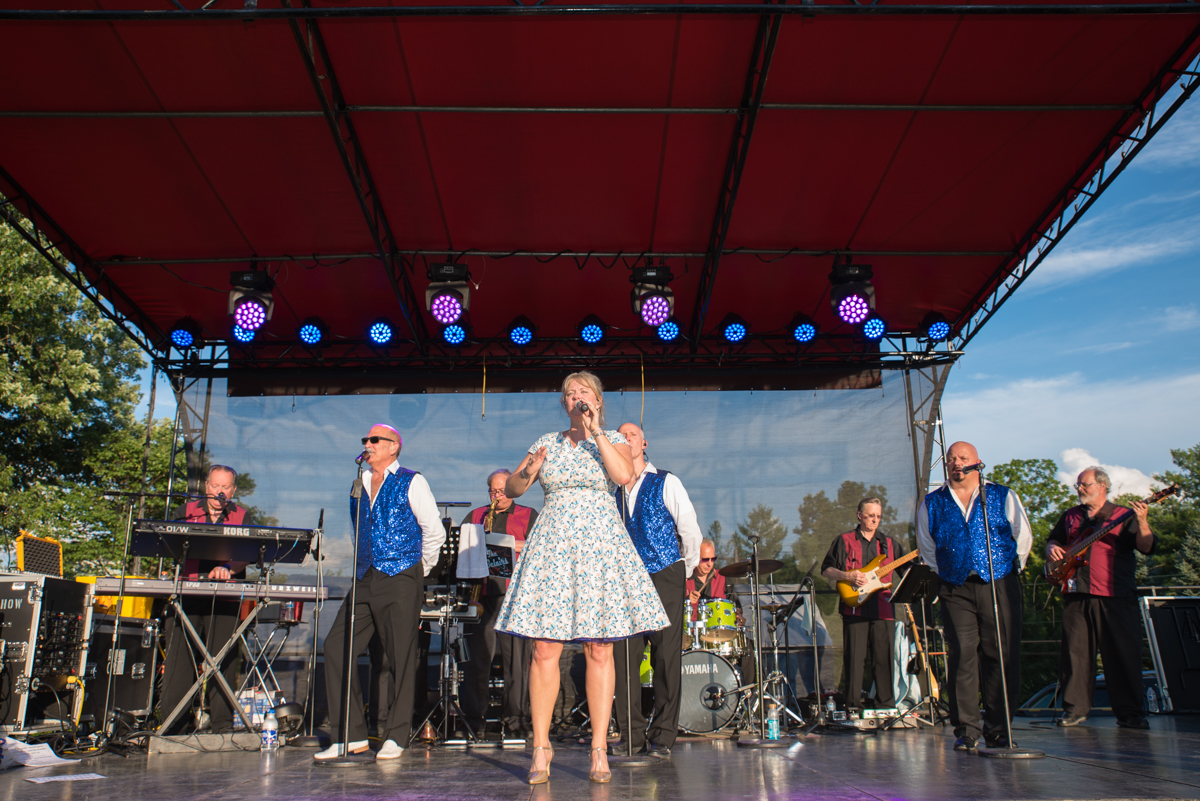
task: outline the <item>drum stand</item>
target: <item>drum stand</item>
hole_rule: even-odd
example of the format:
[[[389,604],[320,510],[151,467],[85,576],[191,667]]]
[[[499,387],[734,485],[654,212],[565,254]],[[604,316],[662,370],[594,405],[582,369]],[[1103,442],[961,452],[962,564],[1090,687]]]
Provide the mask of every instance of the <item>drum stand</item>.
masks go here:
[[[752,545],[751,568],[751,586],[754,599],[755,668],[756,680],[754,684],[758,705],[758,737],[738,739],[738,747],[757,747],[761,748],[788,747],[796,742],[790,735],[782,734],[778,740],[767,739],[766,732],[765,706],[760,697],[767,694],[763,691],[764,683],[762,673],[762,659],[763,653],[761,631],[761,598],[759,594],[759,559],[758,548],[759,536],[750,533],[748,537]]]
[[[442,636],[439,672],[439,700],[420,723],[413,730],[409,742],[410,747],[424,727],[440,709],[443,713],[439,735],[440,745],[472,746],[481,744],[480,738],[476,736],[458,702],[460,677],[459,662],[467,662],[470,658],[466,641],[462,636],[453,614],[455,597],[452,593],[446,596],[437,596],[434,603],[440,605],[441,611],[440,622]],[[451,741],[450,718],[455,715],[459,716],[466,733],[466,739]]]

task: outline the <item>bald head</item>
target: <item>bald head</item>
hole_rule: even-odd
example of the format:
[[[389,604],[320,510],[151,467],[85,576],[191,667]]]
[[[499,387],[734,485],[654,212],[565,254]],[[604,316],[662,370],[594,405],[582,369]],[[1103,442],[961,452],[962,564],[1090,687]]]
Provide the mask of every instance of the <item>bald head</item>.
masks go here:
[[[386,469],[397,458],[402,446],[401,437],[398,431],[390,425],[384,424],[375,424],[371,428],[364,443],[364,448],[367,454],[367,460],[373,471],[380,471]]]
[[[643,431],[638,425],[631,423],[625,423],[618,428],[618,432],[624,436],[629,444],[635,468],[644,462],[644,452],[647,446]]]

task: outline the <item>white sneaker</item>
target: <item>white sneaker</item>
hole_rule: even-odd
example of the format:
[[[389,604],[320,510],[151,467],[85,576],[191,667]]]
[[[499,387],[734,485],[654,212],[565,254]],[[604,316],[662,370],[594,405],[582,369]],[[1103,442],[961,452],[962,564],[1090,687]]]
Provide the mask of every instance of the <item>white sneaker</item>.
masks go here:
[[[350,742],[348,748],[343,746],[341,743],[336,743],[328,748],[314,755],[314,759],[319,761],[331,759],[343,756],[347,752],[351,754],[363,753],[369,750],[369,744],[368,740]]]
[[[376,754],[376,759],[394,759],[400,757],[405,750],[392,739],[388,739],[384,743],[382,747]]]

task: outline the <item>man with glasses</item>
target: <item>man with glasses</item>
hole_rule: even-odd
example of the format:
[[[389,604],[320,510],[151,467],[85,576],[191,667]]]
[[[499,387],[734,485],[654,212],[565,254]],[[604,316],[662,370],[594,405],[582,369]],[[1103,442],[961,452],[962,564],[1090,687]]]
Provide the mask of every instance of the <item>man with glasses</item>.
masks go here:
[[[861,709],[865,659],[870,646],[877,700],[882,709],[895,707],[892,674],[893,648],[895,629],[890,590],[884,589],[871,594],[858,608],[842,602],[838,603],[843,623],[845,697],[847,706]],[[822,576],[833,581],[845,581],[857,587],[867,584],[867,576],[859,570],[878,556],[883,556],[886,563],[893,561],[897,555],[894,539],[878,530],[882,517],[882,499],[874,497],[861,499],[857,507],[858,524],[855,529],[840,535],[833,541],[822,564]]]
[[[707,537],[701,540],[699,561],[686,585],[687,597],[691,604],[693,620],[698,619],[699,604],[702,600],[723,599],[727,597],[725,577],[715,569],[716,555],[714,542]]]
[[[980,480],[981,463],[976,448],[968,442],[955,442],[945,456],[950,479],[939,489],[925,496],[917,515],[917,539],[923,561],[940,576],[939,595],[947,645],[948,691],[951,721],[957,738],[953,748],[957,751],[973,751],[981,734],[990,748],[1016,747],[1008,741],[997,622],[1001,632],[1009,712],[1014,711],[1019,704],[1022,603],[1017,572],[1024,567],[1033,539],[1027,515],[1016,492],[1005,486]],[[986,494],[988,540],[979,494]],[[999,616],[995,611],[990,583],[994,583]],[[984,716],[980,721],[981,679]],[[989,545],[994,571],[989,570]]]
[[[358,658],[376,633],[395,679],[388,684],[387,719],[379,724],[379,735],[383,745],[376,759],[399,758],[410,738],[416,681],[426,673],[418,658],[417,638],[423,594],[423,577],[436,565],[446,534],[432,493],[424,476],[400,466],[397,459],[403,445],[399,433],[389,425],[374,425],[364,439],[363,498],[350,497],[350,515],[358,530],[358,560],[354,567],[355,625],[351,640],[349,667],[357,666]],[[344,710],[343,675],[347,668],[345,644],[350,607],[344,602],[324,643],[326,679],[334,744],[314,757],[319,761],[347,754],[368,751],[367,728],[357,670],[352,671],[350,711]],[[348,742],[342,744],[342,715],[349,713]]]
[[[498,646],[501,654],[504,688],[501,715],[503,729],[515,734],[531,733],[528,679],[534,641],[494,631],[509,579],[492,575],[485,580],[481,602],[483,609],[481,620],[467,626],[467,638],[471,659],[466,663],[462,695],[463,712],[477,735],[482,733],[490,698],[489,683],[492,662]],[[483,525],[489,533],[506,534],[514,537],[518,556],[537,517],[537,510],[517,504],[504,493],[505,483],[511,471],[500,468],[489,475],[486,481],[490,504],[472,510],[461,522]]]
[[[1096,465],[1080,472],[1075,486],[1080,504],[1062,514],[1048,540],[1047,561],[1061,560],[1067,548],[1088,536],[1115,515],[1126,514],[1125,520],[1088,548],[1087,561],[1068,582],[1064,591],[1060,675],[1064,711],[1056,724],[1061,727],[1074,727],[1086,720],[1090,712],[1095,686],[1097,649],[1101,655],[1108,694],[1119,727],[1142,729],[1150,728],[1145,715],[1142,673],[1142,625],[1136,601],[1136,551],[1150,555],[1158,542],[1148,523],[1148,504],[1133,502],[1131,510],[1108,501],[1112,481],[1104,469]]]
[[[683,632],[686,579],[699,562],[702,536],[691,500],[678,477],[656,468],[644,458],[647,443],[640,427],[628,422],[617,429],[627,439],[633,457],[634,481],[616,491],[617,504],[635,547],[652,579],[669,620],[668,627],[649,635],[654,687],[654,717],[648,732],[641,706],[640,665],[645,645],[642,637],[628,638],[616,650],[616,711],[623,742],[609,747],[612,754],[628,754],[628,744],[657,758],[668,758],[678,732],[681,684],[681,648]]]
[[[172,520],[222,525],[253,525],[245,509],[232,502],[237,490],[237,472],[229,466],[212,465],[207,474],[202,498],[191,500],[173,513]],[[184,697],[197,677],[198,655],[194,653],[184,627],[172,616],[167,619],[164,634],[166,645],[164,684],[160,708],[165,718]],[[210,653],[215,655],[233,635],[238,622],[240,601],[188,596],[180,600],[183,611],[203,638]],[[209,579],[217,581],[244,579],[247,562],[223,562],[212,560],[188,559],[181,568],[182,577],[189,579]],[[206,699],[210,714],[210,728],[213,733],[233,732],[233,708],[215,680],[207,683]],[[227,683],[236,691],[239,649],[231,648],[221,664],[221,671]],[[176,722],[167,734],[182,734],[190,723],[190,716],[184,715]]]

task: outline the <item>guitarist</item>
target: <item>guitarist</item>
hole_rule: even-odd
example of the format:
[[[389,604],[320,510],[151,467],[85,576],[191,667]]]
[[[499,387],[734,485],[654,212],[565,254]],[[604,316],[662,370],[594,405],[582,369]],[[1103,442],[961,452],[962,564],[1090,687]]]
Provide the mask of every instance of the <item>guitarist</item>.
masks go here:
[[[892,656],[894,637],[894,618],[888,588],[870,595],[862,605],[856,608],[840,601],[839,610],[842,616],[843,634],[845,695],[847,706],[862,708],[862,691],[865,657],[870,642],[878,705],[883,708],[895,707],[892,673]],[[886,564],[894,559],[897,552],[894,539],[878,530],[882,516],[882,501],[871,496],[860,501],[857,508],[858,527],[834,538],[822,565],[822,575],[832,581],[847,581],[858,587],[867,584],[867,577],[859,569],[878,556],[883,556]]]
[[[1142,625],[1135,597],[1135,550],[1148,555],[1153,552],[1157,541],[1147,521],[1148,504],[1135,501],[1132,512],[1107,500],[1112,480],[1101,467],[1090,467],[1079,474],[1075,486],[1080,503],[1063,514],[1048,538],[1047,560],[1061,560],[1067,547],[1084,538],[1114,515],[1127,514],[1126,520],[1093,544],[1084,554],[1087,561],[1064,586],[1063,631],[1060,660],[1063,713],[1057,725],[1070,728],[1088,719],[1095,687],[1097,646],[1102,657],[1107,688],[1119,727],[1142,729],[1150,728],[1145,716],[1142,677]]]

